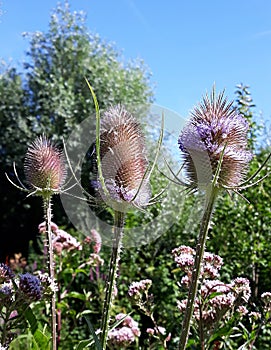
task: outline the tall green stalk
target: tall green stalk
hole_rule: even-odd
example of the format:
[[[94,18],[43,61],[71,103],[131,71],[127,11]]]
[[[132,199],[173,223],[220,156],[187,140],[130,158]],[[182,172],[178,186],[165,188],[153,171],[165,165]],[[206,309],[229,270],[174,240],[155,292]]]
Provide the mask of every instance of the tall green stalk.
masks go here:
[[[49,275],[52,281],[54,282],[55,278],[54,269],[54,258],[53,254],[52,233],[51,225],[52,221],[52,211],[51,194],[43,196],[44,212],[45,219],[46,225],[46,229],[48,244],[48,263]],[[52,345],[52,350],[57,350],[57,331],[56,326],[57,328],[56,317],[56,293],[54,289],[53,289],[50,303],[51,303],[51,323]]]
[[[117,274],[118,264],[120,258],[121,244],[123,235],[124,223],[125,214],[116,210],[114,213],[114,225],[113,232],[112,249],[111,256],[110,260],[109,273],[107,281],[105,299],[103,308],[102,325],[101,330],[102,328],[102,339],[101,337],[102,345],[102,349],[106,350],[107,340],[109,328],[110,316],[111,311],[113,302],[113,293],[116,281]]]
[[[201,222],[200,231],[198,241],[196,248],[196,253],[194,266],[192,274],[192,279],[189,290],[187,304],[183,322],[181,336],[179,346],[179,350],[185,350],[186,346],[188,340],[189,334],[196,296],[198,289],[199,280],[201,268],[201,265],[204,253],[205,245],[210,225],[211,218],[214,207],[216,196],[217,198],[218,189],[212,182],[210,190],[206,192],[206,195],[204,211]]]

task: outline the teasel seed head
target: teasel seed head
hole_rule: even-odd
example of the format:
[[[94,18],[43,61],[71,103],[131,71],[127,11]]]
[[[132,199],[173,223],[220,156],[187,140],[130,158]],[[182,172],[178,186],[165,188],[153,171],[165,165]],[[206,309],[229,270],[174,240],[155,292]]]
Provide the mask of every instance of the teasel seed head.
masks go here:
[[[29,146],[27,151],[24,163],[24,169],[26,180],[30,187],[36,190],[53,192],[51,193],[59,192],[64,183],[66,178],[67,172],[64,155],[61,150],[52,143],[47,137],[43,135],[35,139],[33,143]]]
[[[184,167],[191,187],[195,189],[206,186],[212,182],[221,160],[221,166],[217,183],[217,187],[230,187],[238,189],[238,186],[241,182],[248,168],[252,155],[247,146],[247,134],[249,126],[247,120],[232,106],[234,102],[227,102],[223,92],[216,97],[214,88],[209,98],[207,94],[202,102],[192,111],[190,119],[182,131],[179,137],[178,143],[183,155]]]
[[[149,179],[145,177],[148,164],[146,155],[145,140],[139,123],[121,104],[108,109],[104,114],[101,123],[100,150],[102,174],[104,179],[105,185],[111,200],[115,203],[121,203],[125,209],[128,203],[141,207],[145,206],[148,202],[151,195]]]

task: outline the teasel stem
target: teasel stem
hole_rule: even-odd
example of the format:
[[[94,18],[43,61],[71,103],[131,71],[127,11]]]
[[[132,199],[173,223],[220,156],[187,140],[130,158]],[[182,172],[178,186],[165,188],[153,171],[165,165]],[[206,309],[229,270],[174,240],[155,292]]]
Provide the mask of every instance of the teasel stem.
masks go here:
[[[185,314],[182,327],[182,330],[179,347],[180,350],[185,350],[186,346],[189,336],[189,334],[196,296],[198,288],[202,260],[204,255],[205,245],[210,225],[211,217],[213,212],[216,196],[217,198],[218,189],[211,184],[211,188],[206,194],[205,206],[203,216],[201,222],[200,231],[198,241],[196,248],[196,253],[195,260],[190,287],[189,289],[188,298]]]
[[[48,244],[48,263],[49,275],[52,281],[56,280],[55,279],[54,268],[54,257],[53,253],[52,234],[51,224],[52,222],[52,209],[51,194],[50,194],[43,196],[44,212],[45,219]],[[55,290],[53,290],[50,302],[51,304],[51,323],[52,345],[52,350],[57,350],[57,334],[56,325],[57,327],[56,320],[56,294]]]
[[[121,245],[123,234],[125,214],[123,212],[115,211],[114,214],[113,241],[112,239],[112,249],[110,261],[109,272],[106,288],[105,299],[103,308],[102,321],[102,328],[101,326],[102,334],[102,349],[106,350],[107,340],[109,329],[110,315],[112,307],[113,295],[117,274],[118,265],[120,257]]]
[[[223,161],[223,158],[227,144],[226,142],[222,151],[220,157],[213,180],[208,184],[206,184],[205,195],[205,201],[204,210],[201,222],[200,229],[196,251],[195,259],[191,282],[189,290],[187,304],[185,312],[179,346],[179,350],[185,350],[189,335],[193,313],[196,296],[197,294],[202,262],[204,253],[206,240],[207,240],[208,232],[210,226],[212,214],[214,209],[215,201],[220,189],[218,185],[219,178]]]

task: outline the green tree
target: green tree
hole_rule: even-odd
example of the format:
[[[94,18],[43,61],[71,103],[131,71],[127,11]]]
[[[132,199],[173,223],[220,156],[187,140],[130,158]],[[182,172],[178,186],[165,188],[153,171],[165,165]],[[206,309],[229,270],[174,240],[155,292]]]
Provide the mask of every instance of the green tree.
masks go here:
[[[152,98],[152,92],[150,86],[150,75],[142,61],[122,63],[119,54],[112,45],[101,40],[99,36],[88,32],[85,22],[85,16],[80,12],[71,13],[67,3],[63,6],[58,7],[51,17],[48,33],[36,32],[30,36],[30,49],[27,54],[30,60],[25,66],[27,79],[26,84],[31,115],[33,116],[33,130],[40,132],[45,131],[55,137],[69,134],[75,124],[80,122],[94,112],[94,106],[89,90],[85,84],[84,77],[89,80],[95,91],[101,109],[113,104],[119,103],[132,105],[148,103]]]

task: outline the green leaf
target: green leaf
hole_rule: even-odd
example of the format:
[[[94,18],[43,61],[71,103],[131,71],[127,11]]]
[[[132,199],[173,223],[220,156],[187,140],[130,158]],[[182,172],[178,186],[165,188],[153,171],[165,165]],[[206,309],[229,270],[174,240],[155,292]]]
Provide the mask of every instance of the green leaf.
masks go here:
[[[66,297],[70,297],[78,299],[85,301],[86,300],[86,296],[85,295],[78,292],[72,292],[74,291],[70,292],[66,295]]]
[[[88,325],[88,326],[93,338],[94,338],[96,350],[103,350],[100,342],[96,334],[91,322],[90,322],[88,318],[84,317]]]
[[[50,350],[50,338],[45,335],[41,330],[37,329],[33,335],[35,348],[32,349],[35,350]]]
[[[26,319],[29,322],[30,326],[31,332],[33,335],[36,331],[38,327],[38,325],[36,317],[33,312],[31,308],[29,307],[25,310],[24,314]]]
[[[82,340],[84,341],[80,341],[76,349],[77,350],[84,350],[85,348],[90,346],[94,344],[94,340]]]

